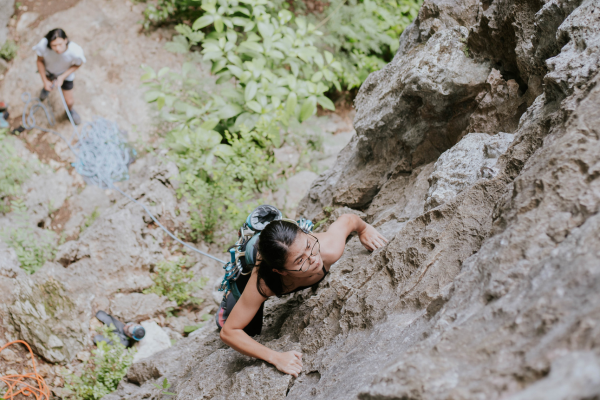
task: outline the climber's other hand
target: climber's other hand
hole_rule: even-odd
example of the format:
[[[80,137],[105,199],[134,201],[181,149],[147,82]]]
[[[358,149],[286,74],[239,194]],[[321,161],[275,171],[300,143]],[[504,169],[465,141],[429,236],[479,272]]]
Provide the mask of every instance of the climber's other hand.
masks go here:
[[[50,91],[52,90],[53,86],[53,82],[47,79],[44,82],[44,89],[49,92]]]
[[[368,250],[371,251],[375,250],[384,246],[388,241],[385,237],[378,232],[374,227],[369,224],[365,224],[365,228],[359,233],[359,238],[364,247]]]
[[[273,361],[274,366],[280,371],[287,374],[297,377],[300,372],[302,368],[302,354],[296,351],[288,351],[290,352],[278,353]]]

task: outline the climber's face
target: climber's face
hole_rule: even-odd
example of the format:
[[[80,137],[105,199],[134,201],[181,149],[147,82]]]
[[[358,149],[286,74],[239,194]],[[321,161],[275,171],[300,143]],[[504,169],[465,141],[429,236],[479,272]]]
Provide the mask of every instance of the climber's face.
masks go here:
[[[320,252],[320,244],[317,238],[313,235],[302,233],[297,236],[293,243],[289,248],[285,270],[296,276],[308,276],[313,275],[321,270],[322,266],[322,260]]]
[[[60,38],[55,38],[50,44],[50,48],[51,46],[52,50],[59,54],[63,53],[67,50],[68,42],[66,39]]]

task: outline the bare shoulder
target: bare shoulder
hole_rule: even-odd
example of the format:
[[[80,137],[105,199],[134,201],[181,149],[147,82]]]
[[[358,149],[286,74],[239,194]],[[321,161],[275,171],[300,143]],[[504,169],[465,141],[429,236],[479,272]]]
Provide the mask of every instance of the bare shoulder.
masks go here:
[[[265,300],[270,297],[275,295],[267,285],[266,285],[264,281],[260,280],[260,292],[259,292],[257,283],[258,279],[258,275],[257,268],[254,268],[251,276],[244,291],[245,292],[248,288],[257,295],[261,297]],[[266,295],[266,297],[261,294],[261,292]]]

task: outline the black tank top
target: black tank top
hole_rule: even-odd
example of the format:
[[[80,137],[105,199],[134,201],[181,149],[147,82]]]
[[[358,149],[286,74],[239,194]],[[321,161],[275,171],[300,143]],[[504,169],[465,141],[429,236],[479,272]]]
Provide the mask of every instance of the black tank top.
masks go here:
[[[290,292],[284,293],[284,295],[290,294],[293,293],[309,288],[314,288],[328,275],[328,271],[326,270],[324,266],[322,268],[324,275],[320,280],[313,284],[309,286],[305,286],[299,287]],[[241,275],[236,282],[236,283],[241,294],[243,292],[249,280],[250,276],[250,274],[246,275]]]

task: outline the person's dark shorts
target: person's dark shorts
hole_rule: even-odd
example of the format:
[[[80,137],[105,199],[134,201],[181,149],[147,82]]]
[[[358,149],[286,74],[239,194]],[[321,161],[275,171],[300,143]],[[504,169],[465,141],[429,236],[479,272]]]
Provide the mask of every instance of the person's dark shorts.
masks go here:
[[[72,90],[74,86],[74,81],[69,81],[65,80],[60,88],[64,91]],[[57,80],[55,79],[57,78],[55,75],[47,73],[47,78],[51,81]]]

